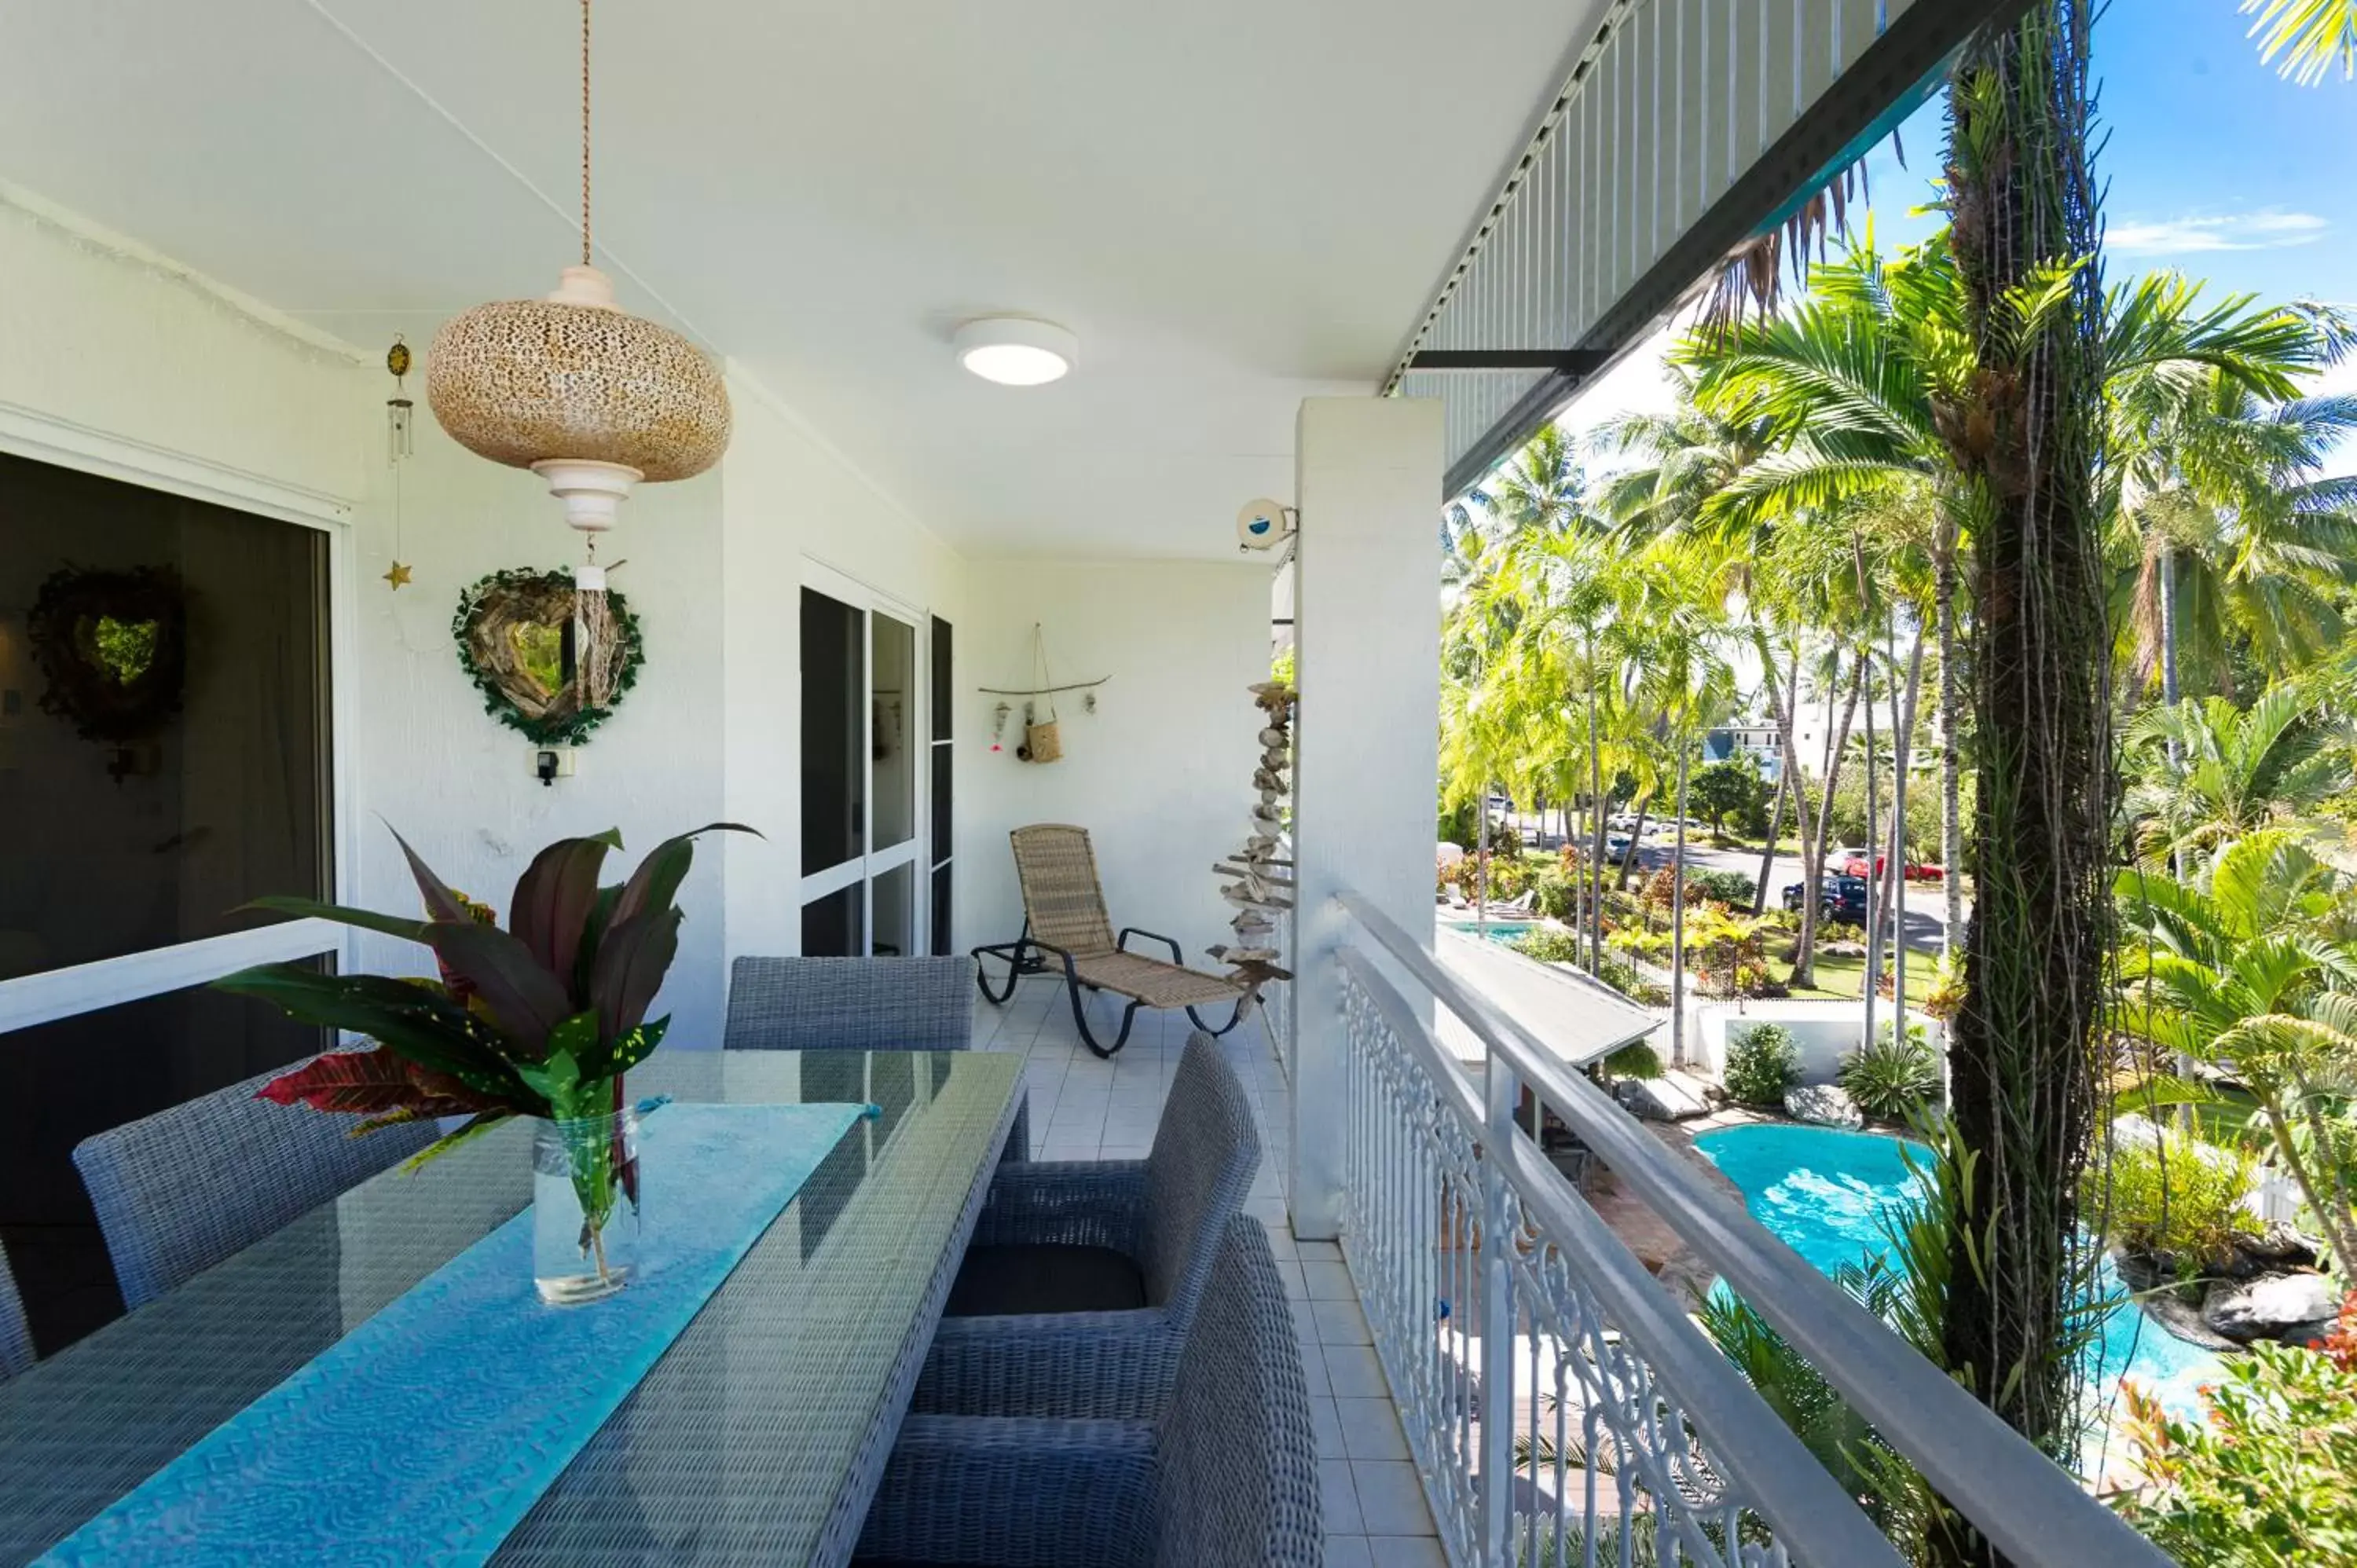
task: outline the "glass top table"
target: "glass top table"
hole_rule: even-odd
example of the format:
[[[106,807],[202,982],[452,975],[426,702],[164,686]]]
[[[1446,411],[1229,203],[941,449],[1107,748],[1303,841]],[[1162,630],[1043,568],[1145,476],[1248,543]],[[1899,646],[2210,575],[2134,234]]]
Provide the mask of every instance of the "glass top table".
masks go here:
[[[881,1118],[857,1122],[699,1314],[499,1549],[497,1563],[839,1563],[846,1562],[1015,1113],[1021,1058],[976,1052],[699,1052],[673,1048],[630,1074],[631,1093],[707,1102],[874,1102]],[[409,1176],[395,1170],[372,1179],[0,1388],[0,1564],[30,1561],[530,1202],[529,1125],[504,1125]],[[647,1224],[661,1225],[662,1170],[648,1169]]]

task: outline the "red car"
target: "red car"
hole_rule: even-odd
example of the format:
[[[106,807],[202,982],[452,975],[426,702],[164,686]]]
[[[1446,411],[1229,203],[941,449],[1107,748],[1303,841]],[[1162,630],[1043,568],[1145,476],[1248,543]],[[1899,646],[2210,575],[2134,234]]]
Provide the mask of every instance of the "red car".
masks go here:
[[[1872,875],[1878,877],[1884,874],[1888,857],[1880,854],[1874,856],[1870,873],[1866,856],[1860,852],[1845,857],[1839,867],[1840,875],[1862,877]],[[1910,861],[1904,867],[1905,880],[1920,882],[1937,882],[1944,879],[1943,868],[1935,865]]]

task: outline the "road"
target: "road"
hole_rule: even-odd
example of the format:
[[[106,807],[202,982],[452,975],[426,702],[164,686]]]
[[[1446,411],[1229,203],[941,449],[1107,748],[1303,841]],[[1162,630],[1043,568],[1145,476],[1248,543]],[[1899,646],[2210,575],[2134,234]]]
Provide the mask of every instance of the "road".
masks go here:
[[[1945,893],[1939,884],[1909,884],[1905,895],[1905,939],[1911,950],[1937,953],[1944,944]],[[1758,850],[1718,850],[1690,838],[1686,854],[1690,868],[1731,871],[1756,879],[1761,860]],[[1770,903],[1781,900],[1783,887],[1803,880],[1803,865],[1797,856],[1780,855],[1772,861],[1768,891]],[[1561,829],[1544,830],[1535,817],[1518,815],[1512,820],[1527,842],[1547,849],[1560,847]],[[1652,841],[1639,845],[1639,865],[1649,872],[1668,865],[1674,849],[1670,843]],[[1969,900],[1964,912],[1970,917]]]

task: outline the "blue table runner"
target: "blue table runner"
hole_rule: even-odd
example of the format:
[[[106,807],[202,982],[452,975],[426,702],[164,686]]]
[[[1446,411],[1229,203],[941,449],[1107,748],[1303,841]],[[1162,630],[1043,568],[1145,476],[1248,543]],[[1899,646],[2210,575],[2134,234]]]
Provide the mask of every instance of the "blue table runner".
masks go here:
[[[267,1563],[482,1564],[654,1365],[866,1109],[850,1104],[735,1105],[669,1104],[640,1126],[645,1223],[632,1280],[619,1294],[584,1306],[551,1307],[539,1301],[533,1280],[533,1211],[529,1207],[400,1297],[78,1530],[38,1561],[48,1565],[172,1563],[177,1568]]]

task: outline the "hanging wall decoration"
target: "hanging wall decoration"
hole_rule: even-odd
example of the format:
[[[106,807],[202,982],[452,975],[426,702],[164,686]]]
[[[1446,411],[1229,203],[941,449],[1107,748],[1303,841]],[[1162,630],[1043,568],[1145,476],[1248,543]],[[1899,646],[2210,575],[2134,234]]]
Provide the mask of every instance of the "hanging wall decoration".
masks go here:
[[[395,380],[394,395],[388,400],[388,462],[393,471],[393,540],[390,567],[382,578],[395,593],[413,580],[413,566],[403,562],[403,526],[402,465],[414,452],[413,424],[414,403],[405,392],[405,377],[412,367],[412,355],[402,335],[397,335],[386,356],[386,368]]]
[[[640,626],[620,593],[603,595],[608,616],[594,635],[580,615],[574,576],[567,572],[514,569],[490,574],[463,592],[451,626],[461,663],[485,699],[485,711],[542,746],[584,745],[634,683],[644,657]],[[590,701],[582,674],[592,651],[608,676],[608,692],[603,702]],[[590,649],[593,634],[603,646]]]
[[[1293,908],[1293,861],[1281,855],[1291,757],[1291,731],[1296,696],[1286,682],[1271,681],[1249,688],[1263,716],[1258,736],[1263,751],[1253,779],[1256,802],[1251,812],[1251,831],[1243,850],[1213,866],[1216,875],[1234,881],[1222,883],[1222,896],[1239,911],[1232,919],[1234,943],[1210,948],[1211,956],[1232,966],[1231,978],[1255,985],[1292,979],[1291,972],[1278,966],[1275,921]]]
[[[44,711],[70,723],[84,739],[117,746],[147,739],[158,734],[180,709],[186,677],[188,619],[185,589],[178,574],[167,566],[143,566],[121,571],[69,566],[44,580],[26,620],[27,640],[47,683],[39,703]]]
[[[1034,671],[1039,685],[1027,689],[979,688],[984,693],[1007,698],[1023,697],[1023,735],[1015,753],[1019,761],[1045,764],[1060,760],[1063,751],[1055,698],[1060,693],[1080,692],[1084,713],[1095,713],[1096,693],[1111,677],[1059,685],[1051,683],[1042,627],[1034,623]],[[996,707],[992,750],[1000,750],[999,737],[1010,708],[1003,701]]]
[[[425,391],[436,418],[455,440],[484,458],[538,473],[563,503],[566,522],[587,537],[584,563],[573,574],[593,655],[582,671],[585,701],[593,707],[608,702],[620,671],[602,667],[594,653],[609,643],[599,628],[607,616],[606,571],[596,560],[596,535],[614,527],[620,505],[637,483],[684,479],[710,468],[726,448],[732,418],[724,379],[710,360],[682,335],[619,309],[608,276],[594,265],[591,233],[590,5],[581,0],[582,170],[581,263],[563,269],[561,285],[544,299],[496,302],[466,311],[442,327],[428,353]]]

